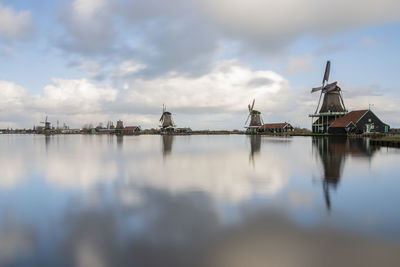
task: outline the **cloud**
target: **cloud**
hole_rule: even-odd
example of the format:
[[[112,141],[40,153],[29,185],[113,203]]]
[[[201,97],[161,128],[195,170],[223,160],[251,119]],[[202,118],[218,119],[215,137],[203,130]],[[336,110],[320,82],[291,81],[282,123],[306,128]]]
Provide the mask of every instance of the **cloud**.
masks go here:
[[[41,159],[46,162],[46,167],[43,171],[47,182],[54,186],[62,188],[70,188],[89,189],[100,183],[104,183],[108,181],[112,181],[116,179],[118,174],[117,163],[106,156],[106,152],[103,148],[99,150],[99,144],[92,143],[91,147],[84,151],[79,151],[83,144],[88,141],[82,138],[70,145],[61,144],[68,153],[61,153],[52,149],[52,144],[49,145],[49,157]],[[79,153],[79,160],[75,157],[71,157],[71,154],[76,154]],[[50,140],[49,142],[54,142],[54,140]],[[102,152],[97,154],[96,151]],[[74,165],[74,169],[70,167]]]
[[[265,51],[278,49],[289,44],[301,36],[308,35],[327,36],[342,31],[352,30],[356,28],[392,22],[400,20],[400,15],[397,11],[400,7],[400,2],[393,0],[386,0],[380,1],[376,0],[367,2],[359,0],[350,2],[346,1],[326,1],[308,0],[299,2],[294,0],[274,1],[253,0],[245,1],[241,1],[221,0],[217,1],[209,0],[202,0],[203,8],[204,12],[214,19],[221,29],[235,39],[243,40],[246,43],[264,50]]]
[[[312,72],[316,70],[316,68],[314,64],[314,57],[309,55],[305,56],[293,57],[289,59],[287,69],[288,73],[292,74],[296,74],[308,72]]]
[[[14,140],[2,143],[2,149],[0,152],[0,164],[1,174],[0,185],[0,189],[6,189],[14,187],[28,177],[30,171],[32,166],[30,161],[25,162],[24,156],[16,151],[15,146],[15,138]]]
[[[257,168],[251,169],[247,160],[249,152],[237,149],[236,151],[218,151],[217,147],[212,154],[203,152],[198,155],[192,155],[185,153],[178,153],[162,162],[161,158],[155,160],[153,156],[137,159],[128,164],[124,174],[124,178],[125,182],[134,188],[141,190],[148,187],[154,189],[164,190],[177,195],[189,191],[198,191],[205,192],[214,199],[222,198],[226,201],[236,203],[246,200],[255,195],[266,196],[271,196],[279,193],[285,186],[290,178],[292,170],[286,167],[282,160],[285,156],[281,154],[277,155],[268,154],[259,156],[256,160]],[[159,165],[163,164],[163,168],[149,168],[149,166]],[[221,164],[228,167],[221,169]],[[257,164],[262,162],[268,162],[268,164]],[[190,176],[186,175],[189,171]]]
[[[28,89],[7,81],[0,81],[0,128],[13,127],[32,127],[33,122],[37,124],[48,114],[53,122],[56,118],[62,121],[75,123],[80,127],[85,123],[95,122],[99,120],[107,120],[107,114],[104,114],[103,110],[105,103],[115,101],[118,93],[117,90],[109,86],[85,79],[77,80],[60,79],[54,78],[52,84],[45,86],[41,94],[34,95],[30,94]]]
[[[85,79],[77,80],[57,79],[53,79],[54,84],[45,86],[42,95],[33,96],[34,104],[35,107],[40,110],[55,114],[72,114],[93,113],[101,111],[103,103],[113,101],[116,99],[117,94],[117,90],[105,85],[96,83]]]
[[[131,75],[147,67],[127,60],[112,71],[114,77],[112,86],[101,82],[84,79],[53,79],[53,83],[45,86],[41,94],[31,95],[27,89],[10,82],[0,81],[0,87],[6,88],[0,91],[0,104],[2,127],[10,126],[11,119],[20,127],[30,127],[34,122],[38,123],[47,114],[53,123],[57,120],[64,122],[73,127],[81,127],[85,124],[121,120],[127,125],[140,125],[144,128],[158,127],[158,121],[162,104],[166,104],[178,126],[196,129],[242,129],[248,113],[246,105],[256,98],[255,108],[261,111],[265,122],[288,121],[294,125],[309,126],[310,121],[307,115],[313,112],[317,104],[318,96],[310,93],[309,88],[293,91],[288,81],[281,75],[273,71],[261,70],[256,71],[236,60],[224,60],[213,64],[208,73],[198,77],[182,75],[172,72],[159,77],[143,78]],[[398,125],[400,122],[396,116],[391,115],[387,107],[397,110],[396,95],[388,93],[381,94],[378,87],[367,86],[357,90],[344,91],[344,100],[347,108],[367,108],[369,103],[374,104],[378,111],[385,111],[382,119],[391,124]]]
[[[168,2],[146,1],[104,0],[98,1],[76,0],[65,6],[60,17],[64,32],[59,39],[60,46],[69,53],[76,54],[80,56],[103,59],[105,64],[118,64],[126,59],[135,60],[148,66],[143,74],[148,75],[153,75],[175,70],[190,74],[203,74],[218,51],[219,46],[214,28],[200,15],[194,1],[173,0]]]
[[[12,82],[4,81],[0,80],[0,128],[6,128],[11,127],[15,128],[17,125],[22,126],[26,126],[30,114],[26,114],[25,112],[27,109],[26,104],[30,103],[29,102],[29,90]]]
[[[99,52],[99,51],[104,52],[111,49],[114,41],[116,32],[115,32],[113,20],[113,0],[74,0],[71,4],[64,7],[63,12],[60,17],[65,27],[66,32],[60,40],[61,46],[72,51],[80,51],[86,54],[91,54]]]
[[[229,112],[246,110],[247,103],[255,97],[260,108],[268,106],[268,109],[277,110],[281,108],[280,104],[286,100],[291,91],[287,80],[278,74],[272,71],[254,71],[234,60],[227,60],[216,63],[208,74],[198,77],[192,77],[180,76],[173,73],[162,77],[151,79],[146,79],[134,78],[127,81],[129,85],[124,95],[124,101],[131,103],[143,104],[151,107],[158,108],[164,103],[177,110],[196,108],[201,108],[205,111],[222,111]]]
[[[26,97],[28,93],[27,89],[12,82],[4,81],[0,80],[0,109],[1,111],[5,111],[11,108],[16,109],[22,108],[24,100]]]
[[[300,2],[292,0],[276,1],[251,0],[247,1],[216,0],[173,0],[166,2],[137,0],[139,1],[113,0],[74,0],[63,7],[60,19],[62,32],[59,38],[60,47],[69,54],[99,60],[105,65],[115,66],[126,60],[131,60],[148,67],[142,69],[135,75],[158,76],[172,71],[191,76],[200,76],[209,71],[216,59],[231,52],[236,56],[246,54],[256,54],[258,59],[260,54],[276,55],[278,51],[287,48],[302,37],[313,36],[324,38],[340,32],[398,21],[400,16],[396,10],[400,7],[398,1],[393,0],[373,1],[366,1],[357,0],[350,3],[343,1],[324,1],[308,0]],[[290,71],[297,72],[296,66],[301,63],[310,66],[303,58],[303,62],[291,62]],[[227,48],[226,43],[233,43],[238,48],[231,51]],[[326,49],[337,49],[331,43]]]
[[[16,12],[13,8],[9,6],[5,6],[0,3],[0,40],[11,41],[23,40],[31,34],[33,30],[33,23],[31,13],[27,11]]]
[[[175,122],[179,125],[190,126],[194,128],[205,127],[221,129],[226,128],[242,128],[247,115],[247,104],[255,98],[257,109],[267,112],[279,112],[290,109],[289,105],[292,91],[287,80],[280,75],[272,71],[255,71],[235,60],[224,60],[213,65],[208,73],[198,77],[183,76],[178,73],[170,73],[166,75],[149,79],[134,77],[124,77],[118,80],[118,84],[124,88],[120,93],[116,102],[109,103],[106,108],[117,113],[140,114],[145,114],[153,116],[153,121],[151,125],[143,125],[147,127],[154,127],[158,120],[163,102],[175,116],[179,117]],[[123,69],[119,70],[124,73]]]

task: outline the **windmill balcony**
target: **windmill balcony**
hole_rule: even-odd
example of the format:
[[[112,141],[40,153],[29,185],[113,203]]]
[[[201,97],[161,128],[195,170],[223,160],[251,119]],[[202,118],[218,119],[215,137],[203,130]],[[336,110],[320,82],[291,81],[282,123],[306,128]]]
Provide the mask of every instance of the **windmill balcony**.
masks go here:
[[[314,114],[309,114],[309,117],[313,117],[330,116],[342,116],[347,114],[349,112],[346,110],[342,112],[326,112]]]

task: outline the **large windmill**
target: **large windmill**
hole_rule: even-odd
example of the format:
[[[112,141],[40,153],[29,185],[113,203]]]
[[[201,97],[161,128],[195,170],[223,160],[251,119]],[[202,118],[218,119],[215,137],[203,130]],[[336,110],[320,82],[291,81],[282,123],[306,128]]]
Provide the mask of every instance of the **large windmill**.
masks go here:
[[[161,126],[161,131],[166,132],[173,132],[174,130],[175,125],[172,119],[172,115],[170,112],[166,111],[166,107],[163,103],[163,107],[162,114],[159,121],[161,122],[160,128]]]
[[[330,125],[337,118],[343,116],[347,113],[342,96],[341,89],[336,83],[338,82],[328,83],[330,72],[330,61],[327,61],[326,67],[321,86],[312,89],[311,92],[312,93],[320,91],[320,95],[317,107],[314,114],[309,115],[312,119],[312,129],[313,133],[327,133]],[[323,102],[320,108],[320,103],[323,95]]]
[[[261,112],[257,110],[254,110],[255,99],[253,99],[253,101],[251,105],[249,104],[248,106],[249,114],[245,123],[245,128],[247,128],[247,132],[254,133],[256,133],[259,127],[261,127],[263,124],[262,115],[261,117]],[[246,126],[249,120],[250,118],[250,122],[248,126]]]

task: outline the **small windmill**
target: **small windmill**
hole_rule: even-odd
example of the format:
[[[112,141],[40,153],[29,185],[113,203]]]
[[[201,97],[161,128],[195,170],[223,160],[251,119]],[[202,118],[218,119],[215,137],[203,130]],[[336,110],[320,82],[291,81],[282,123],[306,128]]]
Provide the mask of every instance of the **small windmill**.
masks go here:
[[[47,115],[44,122],[39,122],[42,124],[44,124],[44,130],[50,130],[51,129],[50,125],[51,125],[49,121],[48,123],[48,117]]]
[[[170,112],[166,111],[166,105],[163,104],[163,107],[162,114],[159,121],[161,122],[160,128],[161,126],[161,131],[174,131],[175,124],[174,123],[172,119],[172,115]]]
[[[256,110],[254,110],[255,99],[253,99],[253,101],[251,105],[249,104],[248,106],[249,114],[246,120],[245,124],[245,128],[247,128],[247,131],[253,133],[255,133],[259,127],[263,125],[263,121],[262,116],[260,111]],[[250,122],[248,126],[246,126],[249,120],[250,118]]]
[[[341,92],[341,88],[338,86],[336,81],[332,83],[328,83],[330,72],[330,61],[327,62],[323,79],[322,84],[320,87],[313,88],[311,92],[312,93],[316,92],[321,91],[318,103],[317,108],[314,114],[317,114],[321,99],[324,93],[323,103],[318,113],[333,112],[346,112],[346,110]]]

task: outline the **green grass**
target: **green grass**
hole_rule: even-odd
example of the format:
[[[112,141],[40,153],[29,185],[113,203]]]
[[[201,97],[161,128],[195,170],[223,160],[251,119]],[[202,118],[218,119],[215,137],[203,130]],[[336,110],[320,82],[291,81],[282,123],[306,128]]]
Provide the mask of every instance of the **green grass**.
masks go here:
[[[400,136],[383,136],[385,137],[377,138],[372,139],[372,140],[381,141],[396,142],[400,142]]]

